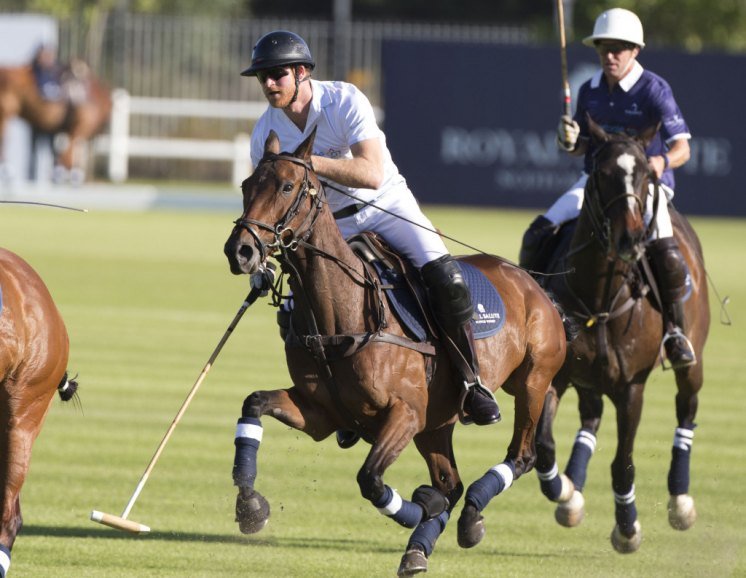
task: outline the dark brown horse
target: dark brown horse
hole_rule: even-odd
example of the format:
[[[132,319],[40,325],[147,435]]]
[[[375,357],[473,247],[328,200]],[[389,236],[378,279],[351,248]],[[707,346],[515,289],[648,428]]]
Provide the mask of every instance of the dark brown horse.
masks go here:
[[[78,383],[67,379],[66,366],[68,359],[68,336],[61,316],[42,280],[26,262],[16,255],[4,249],[0,249],[0,486],[2,493],[0,516],[0,577],[4,577],[10,563],[10,552],[22,524],[20,494],[29,466],[33,443],[40,431],[55,392],[64,400],[69,400],[75,392]]]
[[[295,301],[291,324],[298,339],[286,341],[286,355],[293,386],[286,389],[253,392],[245,401],[237,429],[234,480],[239,489],[236,512],[242,533],[258,532],[269,518],[269,504],[254,488],[257,454],[262,432],[260,416],[269,415],[319,441],[340,429],[357,430],[372,447],[357,477],[362,496],[401,525],[415,529],[399,568],[400,576],[427,570],[427,559],[463,491],[453,452],[452,435],[458,412],[460,379],[439,343],[431,353],[416,351],[394,315],[382,315],[384,304],[379,285],[342,236],[325,201],[324,191],[310,163],[314,133],[292,153],[280,154],[277,136],[270,132],[261,163],[243,185],[244,211],[224,246],[233,274],[254,274],[262,269],[269,255],[274,255],[288,274]],[[497,484],[481,484],[476,493],[480,507],[534,466],[534,433],[548,385],[564,359],[566,343],[562,322],[551,302],[528,274],[502,259],[481,254],[462,259],[480,270],[499,292],[506,304],[505,327],[493,336],[476,341],[482,380],[494,390],[500,387],[515,397],[515,426],[505,461],[485,475]],[[427,464],[432,485],[418,488],[409,502],[382,482],[384,473],[412,439]],[[478,506],[470,505],[470,518],[458,527],[466,534],[484,532]]]
[[[561,274],[548,278],[546,285],[567,313],[580,321],[580,332],[568,348],[567,359],[548,392],[537,436],[537,469],[543,494],[557,503],[557,522],[568,527],[578,525],[584,516],[583,490],[588,462],[594,450],[605,394],[616,407],[618,446],[611,468],[616,524],[610,537],[615,550],[624,553],[638,550],[641,540],[641,529],[635,506],[633,448],[642,408],[644,384],[660,360],[664,325],[650,267],[645,258],[645,243],[651,231],[642,215],[655,177],[650,171],[645,154],[648,139],[655,135],[656,127],[637,138],[621,135],[608,135],[590,119],[591,136],[598,146],[593,171],[587,182],[583,207],[574,231],[554,270]],[[685,218],[669,206],[676,238],[686,261],[691,279],[691,292],[684,306],[688,323],[686,334],[696,353],[697,364],[674,371],[678,390],[674,407],[677,421],[668,480],[670,524],[677,529],[688,529],[697,517],[689,490],[689,462],[699,392],[703,384],[703,350],[710,322],[703,254],[697,236]],[[571,383],[577,389],[581,425],[565,473],[558,473],[552,427],[560,399]],[[654,186],[654,203],[667,203],[666,196]]]
[[[111,115],[112,103],[110,90],[93,75],[85,62],[74,59],[62,72],[61,84],[65,98],[58,101],[49,101],[42,99],[30,66],[11,68],[0,68],[0,165],[3,161],[3,137],[5,124],[9,118],[19,117],[28,122],[35,131],[52,135],[65,135],[64,144],[55,161],[56,165],[68,171],[76,171],[84,176],[86,158],[84,152],[85,143],[102,130],[107,124]]]

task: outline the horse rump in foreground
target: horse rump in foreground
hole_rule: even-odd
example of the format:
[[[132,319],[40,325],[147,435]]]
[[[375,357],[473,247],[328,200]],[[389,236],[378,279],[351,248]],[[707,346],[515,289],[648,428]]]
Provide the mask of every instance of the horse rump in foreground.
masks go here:
[[[590,119],[591,137],[599,144],[594,167],[585,189],[585,200],[575,228],[560,244],[551,271],[563,273],[547,278],[546,285],[566,313],[581,322],[579,335],[569,344],[566,361],[547,394],[537,436],[537,472],[543,494],[557,503],[556,520],[567,528],[580,524],[584,515],[583,489],[589,460],[594,451],[603,408],[604,394],[616,407],[618,447],[611,468],[616,522],[611,535],[612,546],[621,554],[638,550],[642,536],[635,503],[633,446],[641,415],[644,386],[651,372],[662,358],[664,328],[659,292],[654,283],[655,275],[645,256],[645,245],[651,230],[642,217],[650,194],[654,204],[668,202],[649,169],[645,149],[657,126],[638,137],[608,134]],[[704,262],[699,240],[686,219],[669,206],[676,238],[688,268],[685,333],[695,352],[696,364],[674,369],[677,388],[675,407],[677,421],[668,476],[669,502],[669,522],[676,529],[685,530],[695,522],[696,512],[689,491],[689,468],[699,393],[703,383],[703,351],[710,322]],[[558,473],[552,427],[560,399],[571,383],[577,389],[581,424],[564,474]]]
[[[4,249],[0,249],[0,486],[2,490],[2,508],[0,512],[0,578],[5,577],[10,563],[10,552],[22,525],[20,502],[20,492],[28,471],[33,443],[40,431],[56,390],[65,402],[74,396],[78,383],[67,378],[66,368],[69,348],[67,331],[61,316],[42,280],[26,262],[16,255]]]
[[[60,81],[64,98],[54,101],[44,100],[39,91],[31,66],[0,68],[0,167],[4,162],[4,128],[10,118],[19,117],[26,121],[37,133],[63,137],[55,140],[55,172],[57,176],[63,175],[76,183],[82,183],[85,177],[86,163],[85,144],[93,137],[103,130],[109,121],[112,108],[112,100],[109,88],[93,75],[87,63],[75,58],[63,71]]]
[[[296,339],[288,338],[284,347],[293,387],[271,391],[257,391],[246,397],[236,431],[236,453],[233,474],[238,491],[236,514],[242,533],[253,533],[263,528],[269,518],[269,503],[255,488],[258,451],[262,437],[261,417],[267,414],[319,441],[340,429],[358,431],[372,447],[356,478],[362,495],[384,514],[407,528],[415,528],[399,567],[400,576],[425,571],[431,553],[463,491],[453,451],[452,436],[458,413],[460,379],[444,348],[436,341],[432,352],[418,350],[394,315],[387,315],[378,280],[344,240],[325,201],[324,191],[310,163],[315,130],[292,154],[280,153],[277,135],[269,133],[263,158],[255,171],[243,184],[243,211],[224,248],[233,274],[253,274],[262,270],[269,255],[274,255],[288,274],[295,304],[291,320]],[[480,511],[486,503],[532,467],[535,461],[534,436],[546,390],[564,358],[566,344],[562,321],[549,299],[527,273],[497,257],[482,255],[463,258],[462,262],[479,270],[503,298],[506,312],[503,330],[476,343],[482,380],[494,390],[500,387],[515,397],[515,426],[506,458],[469,489],[466,497],[468,516],[459,523],[459,541],[471,541],[485,532]],[[431,485],[420,486],[408,501],[384,483],[383,474],[412,439],[427,464]]]

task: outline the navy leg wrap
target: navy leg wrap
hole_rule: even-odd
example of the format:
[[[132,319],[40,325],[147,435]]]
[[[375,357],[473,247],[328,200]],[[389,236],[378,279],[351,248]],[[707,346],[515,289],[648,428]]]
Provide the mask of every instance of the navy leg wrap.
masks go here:
[[[506,489],[511,485],[515,475],[515,468],[512,462],[508,461],[498,465],[488,471],[478,480],[472,483],[468,489],[465,500],[475,506],[479,512],[483,511],[492,499]]]
[[[259,419],[252,417],[243,417],[238,420],[236,432],[235,443],[236,448],[233,469],[234,486],[253,488],[257,473],[257,456],[262,437],[262,427]]]
[[[556,502],[561,494],[562,484],[560,477],[558,474],[558,469],[556,461],[552,469],[547,472],[542,472],[537,469],[537,475],[539,479],[541,492],[551,501]]]
[[[447,511],[434,518],[429,519],[419,524],[413,533],[409,541],[408,549],[413,545],[417,544],[422,547],[427,557],[429,557],[433,550],[437,540],[444,530],[449,519],[449,514]]]
[[[565,474],[572,480],[577,490],[582,492],[586,479],[588,464],[595,450],[596,444],[596,436],[586,429],[579,430],[574,443],[569,461],[565,470]]]
[[[382,514],[392,519],[402,526],[409,528],[414,528],[419,524],[423,517],[423,511],[422,507],[410,501],[404,499],[395,491],[385,484],[383,496],[377,501],[372,503]]]
[[[634,531],[634,523],[637,519],[637,512],[635,502],[635,491],[633,485],[631,491],[624,495],[615,494],[615,519],[622,533],[628,534]]]
[[[687,494],[689,490],[690,461],[691,450],[693,438],[693,431],[682,428],[677,428],[674,439],[671,464],[668,477],[668,488],[670,495],[674,495]]]
[[[10,565],[10,550],[4,545],[0,544],[0,578],[5,578],[5,577]]]

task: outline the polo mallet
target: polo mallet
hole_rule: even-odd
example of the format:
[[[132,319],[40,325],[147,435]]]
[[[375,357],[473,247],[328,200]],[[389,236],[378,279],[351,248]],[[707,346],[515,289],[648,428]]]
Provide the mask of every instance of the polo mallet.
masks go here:
[[[571,93],[568,77],[568,72],[566,43],[564,19],[563,0],[556,0],[558,24],[560,43],[561,65],[564,99],[564,114],[572,118]]]
[[[274,279],[274,265],[268,262],[266,268],[259,274],[253,275],[251,281],[252,288],[194,384],[159,445],[143,474],[134,492],[121,515],[117,516],[99,511],[93,510],[90,515],[91,520],[113,528],[137,534],[150,532],[150,527],[128,519],[131,510],[171,435],[212,366],[223,347],[245,312],[259,297],[266,294]]]

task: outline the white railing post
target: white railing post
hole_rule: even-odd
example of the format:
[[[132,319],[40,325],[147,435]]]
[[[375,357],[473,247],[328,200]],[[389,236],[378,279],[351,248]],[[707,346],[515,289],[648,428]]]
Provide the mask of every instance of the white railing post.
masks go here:
[[[108,171],[110,180],[117,183],[125,181],[128,176],[129,144],[130,106],[130,97],[127,91],[123,89],[115,89],[112,94],[113,105],[110,124],[109,157]]]
[[[251,141],[250,136],[244,133],[239,133],[234,140],[233,178],[232,179],[233,185],[239,187],[245,178],[249,176],[253,170],[251,164]]]

